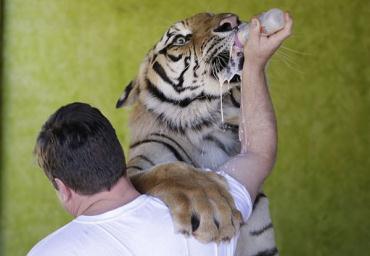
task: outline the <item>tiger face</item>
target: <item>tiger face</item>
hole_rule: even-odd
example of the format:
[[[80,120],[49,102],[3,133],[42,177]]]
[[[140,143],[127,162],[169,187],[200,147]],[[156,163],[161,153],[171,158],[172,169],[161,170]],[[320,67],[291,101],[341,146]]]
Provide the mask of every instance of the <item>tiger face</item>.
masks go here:
[[[235,34],[239,25],[241,24],[237,16],[230,14],[220,14],[216,15],[207,13],[201,13],[185,20],[178,22],[171,26],[154,48],[150,54],[152,67],[148,69],[148,75],[158,75],[162,80],[167,82],[173,86],[176,91],[183,91],[188,90],[193,92],[198,91],[202,91],[207,94],[216,96],[220,94],[219,87],[219,75],[229,62],[230,50],[234,43]],[[236,76],[231,80],[231,86],[240,83],[240,77]],[[167,68],[160,64],[164,62]],[[242,64],[238,66],[242,69]],[[166,73],[163,72],[167,69]]]
[[[237,74],[231,79],[228,86],[220,86],[219,77],[222,71],[229,65],[230,55],[230,50],[234,43],[238,27],[241,23],[237,15],[227,13],[219,14],[201,13],[179,22],[171,26],[157,43],[149,52],[140,68],[137,78],[127,86],[125,91],[117,103],[117,107],[135,102],[137,98],[150,111],[157,114],[162,120],[175,127],[193,125],[198,125],[200,117],[210,122],[215,119],[219,111],[220,97],[234,87],[240,85],[240,78]],[[242,70],[243,60],[236,65]]]

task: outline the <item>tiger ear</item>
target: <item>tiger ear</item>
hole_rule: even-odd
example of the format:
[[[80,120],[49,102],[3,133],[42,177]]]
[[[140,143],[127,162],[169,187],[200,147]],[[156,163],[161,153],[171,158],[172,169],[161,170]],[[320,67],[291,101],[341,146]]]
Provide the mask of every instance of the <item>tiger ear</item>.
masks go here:
[[[138,85],[136,82],[136,80],[133,80],[127,85],[124,91],[118,100],[116,104],[116,108],[121,108],[119,107],[125,106],[132,105],[136,100],[139,94],[139,90]]]

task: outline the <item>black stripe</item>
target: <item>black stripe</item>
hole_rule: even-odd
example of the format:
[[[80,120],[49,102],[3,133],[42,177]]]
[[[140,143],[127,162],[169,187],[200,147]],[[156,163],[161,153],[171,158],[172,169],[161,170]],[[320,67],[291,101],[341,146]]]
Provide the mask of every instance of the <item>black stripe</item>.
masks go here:
[[[168,41],[175,32],[166,31],[168,32],[166,34],[167,38],[165,42],[166,45]]]
[[[132,168],[137,169],[142,171],[143,169],[144,168],[137,166],[133,165],[131,166],[127,166],[126,169],[128,169]]]
[[[259,230],[255,230],[250,232],[250,235],[254,236],[258,236],[265,232],[265,231],[270,229],[273,228],[273,224],[271,223],[268,224],[260,229]]]
[[[203,50],[203,49],[207,44],[209,41],[210,40],[207,40],[203,42],[200,48],[201,50],[202,52]]]
[[[183,153],[188,158],[190,163],[194,166],[195,166],[195,165],[192,160],[192,159],[182,146],[175,140],[171,138],[170,137],[163,134],[157,133],[152,133],[149,135],[153,135],[165,138],[169,140],[175,144]]]
[[[153,63],[156,59],[158,55],[156,54],[154,54],[152,58],[150,63]]]
[[[205,136],[204,139],[210,141],[214,142],[217,146],[219,148],[224,151],[228,156],[229,154],[226,148],[222,142],[215,137],[209,134]]]
[[[254,255],[252,256],[272,256],[277,254],[278,252],[277,248],[275,247],[267,250],[261,251]]]
[[[167,55],[167,47],[169,46],[166,46],[159,51],[157,52],[160,54]]]
[[[238,108],[240,108],[240,103],[236,101],[236,100],[233,94],[233,92],[232,90],[230,94],[231,98],[231,101],[234,106]]]
[[[256,207],[259,202],[261,198],[266,198],[266,195],[263,193],[259,193],[255,199],[254,203],[253,204],[253,209]]]
[[[166,72],[162,66],[157,62],[156,61],[153,65],[153,69],[162,79],[164,81],[172,86],[176,92],[180,93],[187,90],[194,90],[200,87],[199,86],[183,87],[182,88],[183,82],[183,76],[184,74],[187,70],[187,68],[181,73],[179,78],[179,82],[180,83],[176,84],[167,76]]]
[[[129,94],[133,88],[133,81],[131,81],[126,87],[124,91],[124,96],[123,98],[118,100],[116,104],[116,108],[120,108],[124,103],[128,97]]]
[[[167,143],[162,141],[151,139],[144,139],[146,140],[139,141],[135,143],[130,146],[130,149],[132,149],[143,144],[152,142],[161,144],[167,148],[176,158],[179,161],[183,161],[184,163],[184,160],[174,147]]]
[[[203,92],[196,96],[192,98],[187,97],[183,99],[179,100],[175,100],[167,97],[150,81],[146,79],[147,86],[149,93],[151,93],[154,97],[163,102],[165,102],[184,108],[196,100],[203,101],[209,101],[215,100],[219,98],[219,96],[205,95]]]
[[[156,164],[147,157],[143,155],[139,155],[137,156],[133,157],[135,158],[130,159],[131,162],[133,159],[140,158],[144,160],[150,164],[150,165],[154,166]]]
[[[159,114],[155,112],[156,111],[150,108],[147,108],[147,110],[156,116],[157,121],[167,128],[173,132],[178,133],[185,135],[186,130],[190,130],[199,132],[205,127],[209,127],[213,125],[214,125],[216,118],[211,116],[200,119],[194,120],[191,121],[187,124],[183,126],[175,124],[171,119],[172,118],[167,118],[164,114],[164,113]]]
[[[180,126],[178,126],[175,124],[168,118],[162,113],[163,114],[157,115],[157,119],[162,123],[165,123],[167,128],[168,128],[172,131],[178,133],[185,134],[186,130],[200,131],[205,127],[209,127],[213,125],[214,123],[215,118],[210,117],[206,118],[199,119],[195,121],[190,122],[190,125]],[[151,109],[147,109],[150,111],[155,114],[157,114]]]
[[[190,61],[191,57],[190,56],[186,56],[188,57],[185,57],[184,62],[185,69],[182,71],[178,79],[178,84],[176,85],[177,89],[178,87],[182,87],[183,85],[184,80],[184,76],[185,72],[189,69],[190,65]]]
[[[209,54],[207,53],[210,57],[209,60],[208,58],[206,62],[208,63],[215,59],[214,57],[218,51],[224,47],[225,46],[221,44],[220,46],[213,50],[213,52]]]
[[[199,68],[200,67],[199,63],[197,59],[195,59],[195,66],[193,68],[193,75],[196,79],[198,76],[196,72]]]
[[[216,37],[217,36],[213,36],[211,37],[207,40],[205,40],[202,44],[200,50],[201,48],[201,51],[205,50],[203,49],[207,47],[208,43],[213,42]],[[217,43],[218,42],[214,43],[217,44]]]
[[[179,61],[182,57],[184,55],[180,54],[179,56],[175,56],[170,54],[167,54],[168,57],[174,62],[175,62]]]
[[[165,71],[161,65],[157,62],[156,61],[153,65],[153,69],[161,78],[163,80],[168,83],[174,87],[176,87],[176,86],[172,80],[168,77]]]
[[[215,41],[213,45],[208,49],[207,48],[207,52],[204,54],[208,54],[212,49],[213,51],[213,48],[217,46],[220,41],[221,43],[221,39],[216,39],[213,41]]]

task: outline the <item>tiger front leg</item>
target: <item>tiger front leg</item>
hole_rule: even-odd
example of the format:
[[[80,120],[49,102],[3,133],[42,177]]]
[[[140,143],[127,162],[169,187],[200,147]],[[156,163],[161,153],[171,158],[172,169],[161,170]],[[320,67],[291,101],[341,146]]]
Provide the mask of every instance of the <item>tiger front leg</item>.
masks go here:
[[[132,182],[139,192],[152,195],[161,199],[169,208],[174,221],[176,232],[192,235],[200,241],[206,243],[212,241],[218,242],[231,239],[238,232],[242,222],[242,218],[240,213],[236,208],[233,199],[228,191],[228,186],[223,177],[211,172],[202,171],[182,162],[177,162],[173,163],[158,165],[150,170],[137,174],[131,177]]]

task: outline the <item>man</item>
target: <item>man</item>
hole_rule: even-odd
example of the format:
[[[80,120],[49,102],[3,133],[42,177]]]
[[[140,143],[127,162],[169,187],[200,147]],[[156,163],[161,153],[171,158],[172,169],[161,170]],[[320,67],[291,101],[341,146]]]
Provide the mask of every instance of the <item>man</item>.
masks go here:
[[[40,165],[54,186],[61,202],[65,209],[76,218],[71,222],[45,238],[30,251],[29,255],[89,255],[162,255],[234,255],[237,237],[232,238],[230,242],[202,244],[193,238],[174,233],[172,220],[168,209],[161,200],[145,195],[140,195],[126,176],[124,155],[113,128],[109,122],[97,109],[82,103],[74,103],[63,107],[53,114],[44,125],[38,137],[35,151]],[[253,19],[248,43],[245,47],[246,60],[244,64],[241,99],[242,103],[242,119],[249,120],[240,124],[241,134],[248,134],[248,138],[241,136],[242,149],[240,154],[229,161],[219,168],[218,173],[224,176],[229,185],[231,194],[245,222],[252,211],[252,204],[262,184],[271,171],[275,161],[276,151],[276,123],[273,108],[267,87],[264,71],[266,63],[280,45],[290,34],[292,19],[285,13],[286,24],[285,28],[272,36],[266,37],[261,36],[259,20]]]

